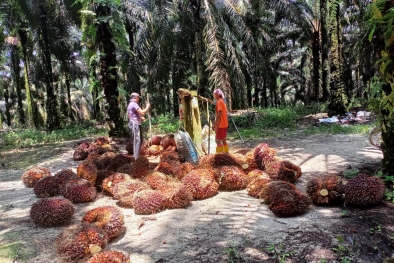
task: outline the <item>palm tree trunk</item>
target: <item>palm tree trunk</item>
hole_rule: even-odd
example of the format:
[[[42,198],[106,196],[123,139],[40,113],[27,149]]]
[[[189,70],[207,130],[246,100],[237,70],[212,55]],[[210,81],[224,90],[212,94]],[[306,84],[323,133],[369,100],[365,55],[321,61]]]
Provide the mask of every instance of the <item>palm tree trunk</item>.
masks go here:
[[[322,85],[322,101],[327,101],[329,98],[328,83],[328,71],[329,73],[328,60],[329,44],[328,40],[327,23],[328,15],[327,4],[327,0],[320,0],[320,14],[321,36],[321,44],[322,48],[321,53],[321,57]]]
[[[339,5],[336,5],[332,13],[331,18],[331,26],[332,30],[331,33],[330,72],[330,101],[328,107],[328,116],[344,115],[345,111],[345,102],[346,98],[345,91],[345,87],[343,79],[343,75],[341,61],[341,31],[339,19]]]
[[[5,81],[4,84],[4,92],[5,106],[6,122],[9,128],[11,125],[11,116],[10,112],[9,93],[9,81]]]
[[[21,70],[19,65],[20,63],[20,51],[17,45],[13,45],[12,47],[11,54],[11,61],[14,80],[15,86],[16,87],[17,99],[18,108],[19,118],[20,123],[24,125],[25,123],[25,116],[23,108],[22,97],[22,93],[21,91],[23,86],[23,82],[20,76]]]
[[[313,70],[313,87],[314,91],[313,100],[318,101],[320,96],[319,92],[320,74],[320,34],[319,30],[315,30],[313,33],[312,46],[312,50]]]
[[[37,127],[38,123],[37,119],[35,117],[33,103],[34,105],[33,98],[31,93],[30,80],[30,61],[29,56],[27,50],[28,36],[27,31],[28,33],[27,23],[23,23],[18,31],[18,32],[21,42],[24,64],[24,80],[26,97],[27,107],[27,123],[29,127]]]
[[[101,84],[107,104],[106,108],[108,116],[107,121],[109,128],[109,136],[122,136],[127,134],[123,124],[122,118],[120,116],[120,111],[118,99],[119,94],[118,90],[117,75],[117,71],[116,48],[112,40],[113,37],[111,31],[110,26],[108,22],[101,21],[96,23],[97,31],[97,40],[101,55],[100,58],[100,70]],[[110,8],[99,4],[96,7],[96,16],[99,18],[109,16],[111,13]]]
[[[47,116],[46,121],[46,126],[48,130],[52,130],[60,128],[60,122],[59,113],[57,107],[57,100],[55,90],[53,84],[53,77],[51,59],[51,55],[49,45],[49,40],[47,32],[47,16],[46,11],[44,6],[46,1],[42,0],[39,0],[39,8],[40,12],[39,25],[39,41],[41,49],[42,58],[45,70],[44,75],[45,75],[46,93],[47,98],[46,105],[46,112]]]

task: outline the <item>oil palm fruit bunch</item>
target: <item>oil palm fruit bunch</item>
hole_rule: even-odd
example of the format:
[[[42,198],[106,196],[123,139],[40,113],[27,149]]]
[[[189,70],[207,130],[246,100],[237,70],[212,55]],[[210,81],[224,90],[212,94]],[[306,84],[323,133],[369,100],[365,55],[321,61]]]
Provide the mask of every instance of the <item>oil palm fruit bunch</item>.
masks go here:
[[[61,195],[74,203],[83,203],[90,202],[94,201],[97,195],[97,192],[95,187],[88,181],[84,179],[79,178],[74,180],[69,180],[62,188],[60,192]]]
[[[279,158],[279,159],[275,158],[275,160],[266,164],[265,168],[265,172],[269,175],[272,180],[279,180],[286,181],[292,183],[296,181],[302,175],[301,168],[298,166],[294,164],[289,161],[284,161]]]
[[[121,252],[117,251],[103,251],[94,255],[85,262],[88,263],[130,263],[130,258]]]
[[[93,161],[86,161],[87,160],[84,161],[78,165],[77,170],[77,176],[88,181],[93,185],[95,185],[95,182],[97,178],[97,168]]]
[[[263,199],[266,204],[270,204],[271,202],[271,196],[276,192],[283,189],[283,190],[294,191],[296,188],[296,186],[290,183],[283,181],[272,181],[268,183],[263,185],[261,188],[261,190],[258,195],[260,199]]]
[[[267,163],[271,162],[276,154],[276,150],[270,147],[269,146],[269,145],[265,143],[260,143],[262,144],[257,145],[254,150],[254,159],[258,167],[258,169],[263,170],[264,170]]]
[[[61,186],[61,181],[58,177],[52,176],[48,176],[38,180],[33,189],[36,196],[40,198],[52,197],[53,196],[59,195],[60,190],[62,185]]]
[[[101,228],[106,232],[108,239],[115,237],[119,235],[125,231],[124,220],[124,216],[118,208],[114,206],[102,206],[93,209],[87,212],[82,218],[82,222],[86,222],[97,226]]]
[[[30,212],[30,216],[32,220],[36,225],[45,227],[60,226],[70,222],[75,212],[75,209],[73,205],[68,199],[57,197],[52,197],[48,198],[44,198],[39,200],[32,205]]]
[[[119,200],[121,204],[127,206],[132,207],[132,198],[135,192],[143,190],[147,190],[152,188],[146,183],[138,179],[131,179],[131,180],[118,183],[113,187],[113,195],[115,199]]]
[[[262,189],[267,183],[271,182],[271,180],[267,174],[263,173],[258,176],[253,178],[248,184],[246,190],[247,188],[247,191],[250,196],[258,198],[260,193]]]
[[[154,170],[171,176],[176,177],[179,172],[179,171],[181,168],[181,163],[177,161],[171,160],[169,160],[165,162],[160,162],[156,168]]]
[[[247,179],[248,183],[249,183],[255,179],[259,177],[265,177],[270,178],[268,174],[265,172],[261,170],[257,169],[250,171],[247,175]]]
[[[169,182],[174,182],[175,180],[174,178],[161,172],[155,171],[154,171],[144,178],[144,180],[153,190],[158,189],[162,187],[168,183]]]
[[[278,217],[290,217],[300,215],[304,213],[309,210],[309,208],[312,203],[310,197],[306,194],[297,189],[291,190],[281,188],[271,194],[270,199],[271,201],[269,205],[269,209]]]
[[[35,166],[37,167],[34,167],[25,171],[21,177],[22,181],[26,187],[30,187],[30,188],[34,187],[37,181],[45,177],[51,176],[51,173],[48,168],[43,167],[39,166]]]
[[[236,166],[241,167],[238,163],[236,159],[231,155],[226,153],[217,153],[219,154],[214,154],[212,159],[211,160],[211,165],[213,168],[217,168],[223,166]]]
[[[189,189],[183,184],[180,182],[173,181],[161,186],[159,190],[161,193],[165,198],[165,206],[170,209],[173,209],[184,208],[188,207],[193,199],[193,196]]]
[[[135,178],[141,178],[149,174],[149,161],[145,156],[141,155],[140,154],[133,164],[132,172],[132,176]]]
[[[237,166],[223,166],[217,169],[220,174],[220,176],[219,183],[221,188],[228,190],[238,190],[246,188],[247,182],[247,176],[242,170],[242,169]]]
[[[337,204],[341,202],[343,198],[342,198],[344,191],[344,185],[340,176],[334,175],[328,175],[324,176],[318,177],[313,178],[307,183],[306,190],[308,194],[312,200],[315,204],[324,205],[332,205]]]
[[[111,171],[115,171],[120,167],[125,164],[129,164],[133,162],[134,162],[134,158],[132,155],[124,154],[118,154],[112,158],[111,159],[106,169]]]
[[[194,199],[203,199],[211,197],[217,194],[218,192],[219,185],[216,181],[214,172],[210,169],[200,169],[202,168],[193,170],[184,177],[183,177],[181,181],[189,190],[192,194]]]
[[[115,173],[111,175],[103,180],[102,186],[103,190],[104,190],[112,195],[113,195],[113,187],[120,182],[129,181],[131,180],[131,178],[128,174],[120,173]]]
[[[385,187],[384,182],[379,177],[373,176],[368,176],[367,174],[361,173],[356,176],[348,181],[344,188],[345,199],[345,203],[348,205],[360,207],[371,207],[378,204],[382,201],[384,197]]]
[[[134,193],[132,203],[136,214],[153,214],[165,209],[165,197],[157,190],[142,190]]]
[[[165,135],[161,138],[160,145],[161,146],[163,147],[163,150],[165,150],[170,146],[176,146],[174,136],[173,134],[167,134]]]

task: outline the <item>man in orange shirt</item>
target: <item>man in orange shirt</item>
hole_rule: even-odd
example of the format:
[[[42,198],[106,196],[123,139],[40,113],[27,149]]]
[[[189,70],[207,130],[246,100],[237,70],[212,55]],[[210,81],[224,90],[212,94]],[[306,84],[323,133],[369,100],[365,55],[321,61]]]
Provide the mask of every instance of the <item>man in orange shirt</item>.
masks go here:
[[[226,105],[224,101],[224,95],[223,93],[220,89],[216,89],[213,94],[214,98],[216,101],[215,110],[216,116],[215,121],[213,125],[213,129],[216,133],[216,142],[217,146],[216,149],[216,153],[226,152],[227,154],[229,151],[228,146],[226,141],[228,125],[227,114],[227,109]]]

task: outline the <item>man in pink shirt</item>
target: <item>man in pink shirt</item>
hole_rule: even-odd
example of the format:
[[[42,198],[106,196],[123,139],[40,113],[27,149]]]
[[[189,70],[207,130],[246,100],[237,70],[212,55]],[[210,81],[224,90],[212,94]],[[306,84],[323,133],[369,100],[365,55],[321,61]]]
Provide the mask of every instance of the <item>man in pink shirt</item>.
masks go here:
[[[141,130],[141,120],[143,121],[146,119],[143,117],[150,107],[150,106],[149,102],[146,106],[145,109],[141,109],[138,103],[140,99],[140,95],[137,93],[133,93],[132,92],[130,101],[128,105],[127,109],[129,120],[129,127],[132,132],[133,136],[133,155],[136,160],[137,158],[142,144],[143,138]]]

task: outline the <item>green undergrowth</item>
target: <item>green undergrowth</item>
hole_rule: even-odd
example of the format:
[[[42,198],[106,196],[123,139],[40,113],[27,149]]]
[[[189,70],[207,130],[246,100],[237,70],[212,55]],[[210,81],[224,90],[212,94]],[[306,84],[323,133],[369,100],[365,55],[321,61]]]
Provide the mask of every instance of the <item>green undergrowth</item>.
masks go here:
[[[0,133],[0,142],[2,150],[3,151],[15,149],[26,148],[44,144],[53,143],[72,140],[89,137],[108,135],[107,129],[101,127],[97,127],[92,124],[85,124],[83,125],[70,125],[62,129],[51,131],[45,131],[33,129],[22,129],[6,131]]]
[[[162,115],[155,117],[151,117],[151,126],[152,134],[155,135],[161,135],[165,134],[174,133],[178,130],[179,124],[179,118],[177,117],[173,117],[173,115]],[[141,123],[144,135],[148,136],[150,132],[149,127],[149,121],[148,116],[145,116],[146,119],[147,120]]]

